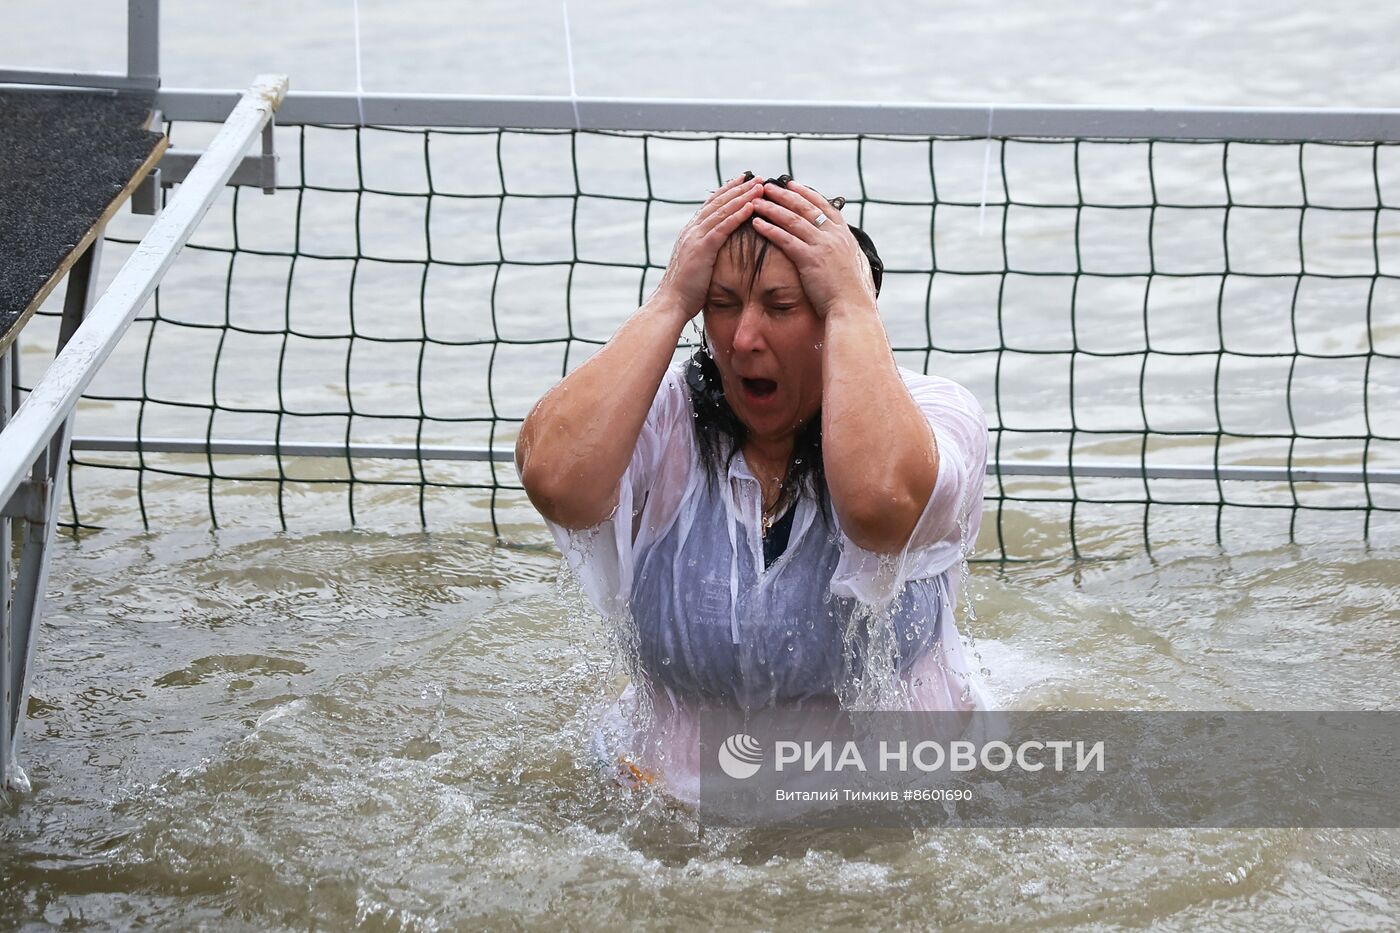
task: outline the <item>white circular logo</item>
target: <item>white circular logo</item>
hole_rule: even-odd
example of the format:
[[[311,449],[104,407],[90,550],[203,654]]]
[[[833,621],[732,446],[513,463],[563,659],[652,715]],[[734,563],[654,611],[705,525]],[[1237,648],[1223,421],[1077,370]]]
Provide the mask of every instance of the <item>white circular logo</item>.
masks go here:
[[[733,734],[723,743],[718,752],[718,762],[725,774],[732,778],[740,780],[750,778],[759,771],[762,761],[762,749],[760,743],[754,738],[744,733]]]

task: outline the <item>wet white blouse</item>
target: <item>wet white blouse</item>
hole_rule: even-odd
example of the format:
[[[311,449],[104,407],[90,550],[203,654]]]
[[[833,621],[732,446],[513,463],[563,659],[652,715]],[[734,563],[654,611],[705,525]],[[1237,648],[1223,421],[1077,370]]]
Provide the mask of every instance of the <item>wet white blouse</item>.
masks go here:
[[[912,611],[934,616],[905,636],[920,652],[938,642],[944,668],[966,671],[953,618],[964,546],[975,540],[981,521],[988,434],[982,407],[969,391],[951,380],[900,369],[906,388],[930,423],[939,453],[935,488],[904,550],[894,557],[865,551],[844,534],[832,509],[825,516],[809,498],[799,499],[786,553],[770,568],[764,569],[761,524],[761,488],[740,453],[731,461],[726,482],[707,486],[697,448],[684,358],[669,369],[659,387],[620,486],[616,512],[596,528],[576,533],[550,523],[550,529],[592,604],[607,617],[630,615],[641,631],[644,651],[649,628],[665,628],[651,644],[657,674],[696,668],[701,681],[724,675],[724,666],[705,656],[723,645],[699,638],[701,627],[711,621],[726,626],[733,645],[769,641],[755,665],[730,664],[731,676],[744,679],[763,667],[771,700],[804,693],[801,677],[812,679],[817,650],[802,641],[831,635],[819,626],[788,633],[781,646],[759,629],[796,613],[811,615],[814,604],[796,605],[795,596],[812,593],[884,608],[903,596]],[[948,684],[925,698],[929,708],[947,708],[963,688]],[[800,666],[806,651],[808,667],[784,679],[771,665]],[[652,580],[638,576],[645,566]]]

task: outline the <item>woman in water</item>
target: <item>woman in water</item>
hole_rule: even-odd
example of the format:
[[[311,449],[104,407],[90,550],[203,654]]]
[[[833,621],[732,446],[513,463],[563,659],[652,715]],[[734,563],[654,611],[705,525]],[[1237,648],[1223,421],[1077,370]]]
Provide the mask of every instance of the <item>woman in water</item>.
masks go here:
[[[659,288],[602,349],[547,394],[524,420],[515,452],[521,479],[596,609],[624,625],[634,679],[598,733],[599,749],[632,780],[659,780],[674,797],[694,801],[698,791],[698,722],[708,707],[845,706],[967,711],[987,706],[964,657],[953,615],[961,569],[980,523],[988,434],[982,409],[971,393],[953,381],[898,368],[876,306],[883,268],[871,241],[816,191],[785,176],[765,182],[748,173],[721,186],[682,229]],[[697,313],[703,315],[704,345],[692,358],[671,363],[683,329]]]

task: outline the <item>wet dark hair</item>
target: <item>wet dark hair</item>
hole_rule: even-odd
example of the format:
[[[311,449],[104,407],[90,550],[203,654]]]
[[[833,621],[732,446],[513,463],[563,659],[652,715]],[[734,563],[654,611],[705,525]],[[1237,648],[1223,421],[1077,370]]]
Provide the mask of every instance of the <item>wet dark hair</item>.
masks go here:
[[[719,370],[702,338],[702,347],[693,354],[686,369],[686,381],[690,391],[698,451],[709,482],[717,482],[726,473],[730,464],[747,439],[747,428],[728,404]],[[821,409],[797,430],[792,454],[780,493],[780,501],[809,496],[816,501],[824,519],[826,514],[826,487],[822,454]],[[730,238],[724,248],[738,251],[737,261],[751,268],[747,291],[756,281],[772,243],[754,229],[751,220],[741,225]],[[870,264],[875,292],[878,296],[882,282],[884,266],[869,236],[857,227],[848,225]],[[785,187],[791,176],[784,175],[767,181]],[[844,199],[836,198],[831,202],[838,209],[844,205]]]

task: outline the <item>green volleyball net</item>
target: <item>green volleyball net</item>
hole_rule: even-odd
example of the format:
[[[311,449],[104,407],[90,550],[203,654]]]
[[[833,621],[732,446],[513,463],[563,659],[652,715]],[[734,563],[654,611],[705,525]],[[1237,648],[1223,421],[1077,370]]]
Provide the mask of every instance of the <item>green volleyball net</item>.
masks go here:
[[[1395,143],[1303,143],[874,136],[801,136],[297,125],[277,127],[278,192],[229,188],[80,405],[70,478],[73,525],[480,528],[509,541],[544,541],[509,459],[517,428],[537,397],[602,344],[656,285],[678,230],[710,188],[747,168],[769,176],[786,172],[848,202],[844,213],[871,234],[887,264],[880,309],[900,365],[961,381],[983,401],[991,429],[991,462],[980,556],[1004,559],[1125,553],[1166,540],[1373,535],[1400,510],[1400,152]],[[123,214],[108,227],[107,274],[139,238],[144,220]],[[54,317],[31,326],[24,377],[36,382]],[[175,146],[200,147],[208,127],[186,122],[169,127]]]

